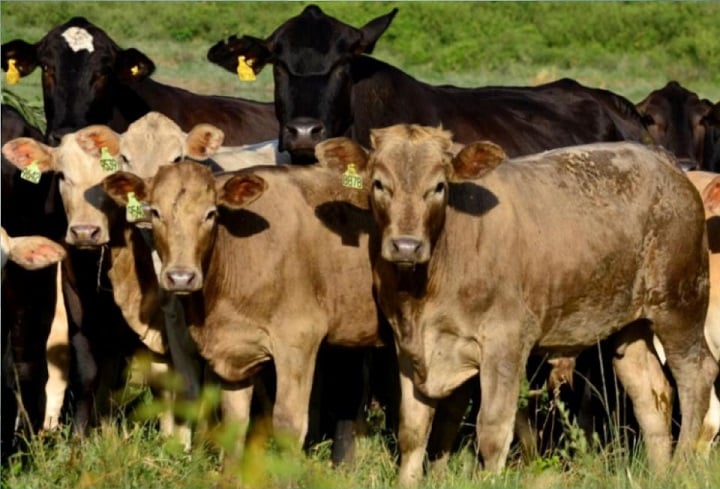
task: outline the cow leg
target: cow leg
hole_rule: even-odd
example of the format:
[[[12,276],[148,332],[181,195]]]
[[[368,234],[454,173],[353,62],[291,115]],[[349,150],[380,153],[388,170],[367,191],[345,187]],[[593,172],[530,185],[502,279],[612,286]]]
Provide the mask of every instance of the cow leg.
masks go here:
[[[62,279],[59,266],[56,281],[56,289],[57,303],[49,337],[47,343],[48,377],[46,388],[47,399],[44,426],[46,430],[54,429],[58,426],[67,388],[70,362],[68,321],[62,294]]]
[[[423,473],[423,464],[436,406],[436,402],[424,396],[416,390],[412,380],[412,361],[401,352],[398,359],[400,371],[400,388],[401,394],[398,439],[399,437],[400,465],[398,483],[400,487],[416,487],[422,479]]]
[[[250,410],[254,385],[251,379],[243,382],[231,383],[221,381],[221,407],[223,423],[231,429],[238,429],[233,447],[226,447],[226,452],[223,461],[223,468],[231,468],[241,460],[243,456],[250,417]]]
[[[657,471],[670,463],[671,447],[671,435],[670,428],[672,409],[673,391],[652,348],[652,333],[645,322],[626,327],[616,335],[616,352],[613,363],[617,375],[631,400],[634,412],[641,429],[647,449],[648,462],[651,470]]]
[[[504,467],[511,444],[520,391],[521,381],[525,375],[525,366],[528,356],[528,351],[514,351],[505,344],[486,344],[480,367],[480,378],[481,400],[477,420],[477,449],[482,467],[486,470],[498,472]],[[521,342],[510,342],[519,346]],[[512,341],[504,337],[502,341]]]
[[[433,471],[440,471],[446,468],[450,454],[457,438],[476,385],[478,380],[474,378],[467,381],[459,387],[449,396],[437,402],[437,407],[428,443],[428,457],[431,462]]]
[[[319,341],[315,343],[306,337],[305,341],[312,344],[293,347],[293,345],[274,344],[274,355],[277,383],[275,405],[273,411],[273,427],[275,438],[283,445],[293,446],[298,448],[302,447],[308,429],[309,419],[309,408],[314,372],[319,346]]]
[[[715,437],[720,429],[720,377],[718,377],[715,382],[714,389],[710,397],[709,409],[704,419],[702,432],[699,444],[701,453],[705,457],[709,456],[713,441]]]

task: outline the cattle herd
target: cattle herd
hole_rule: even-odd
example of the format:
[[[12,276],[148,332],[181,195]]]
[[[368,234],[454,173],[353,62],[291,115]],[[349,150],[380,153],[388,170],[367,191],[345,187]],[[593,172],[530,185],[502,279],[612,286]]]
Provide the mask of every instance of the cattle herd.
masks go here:
[[[313,432],[314,419],[329,427],[335,464],[352,458],[356,423],[370,397],[382,400],[400,452],[399,484],[418,485],[428,451],[446,456],[470,404],[480,468],[501,471],[523,415],[516,408],[529,361],[540,359],[547,377],[584,389],[574,370],[578,356],[602,341],[645,439],[649,467],[658,471],[696,451],[707,454],[720,427],[718,360],[720,356],[720,234],[720,107],[672,81],[635,105],[618,94],[565,79],[538,86],[464,88],[428,85],[369,54],[397,13],[396,9],[357,28],[329,16],[312,4],[265,38],[231,36],[208,49],[208,60],[245,79],[272,64],[275,103],[197,94],[153,81],[154,62],[136,48],[121,49],[104,31],[80,16],[53,28],[37,43],[15,40],[2,44],[2,67],[12,83],[40,68],[47,128],[43,135],[10,106],[2,105],[2,463],[22,447],[23,436],[47,428],[48,342],[60,289],[67,313],[70,370],[64,410],[74,435],[81,437],[110,410],[111,393],[125,382],[129,359],[138,351],[149,349],[158,368],[175,370],[184,381],[179,395],[195,400],[206,381],[221,386],[221,418],[243,423],[270,410],[273,430],[301,446]],[[160,427],[192,444],[192,424],[170,421]],[[572,407],[578,419],[593,418],[592,405],[580,402]],[[584,375],[602,369],[597,359],[583,363]],[[320,401],[311,401],[311,392],[322,383]],[[240,454],[248,431],[244,429],[236,442]],[[670,430],[674,415],[680,432]]]

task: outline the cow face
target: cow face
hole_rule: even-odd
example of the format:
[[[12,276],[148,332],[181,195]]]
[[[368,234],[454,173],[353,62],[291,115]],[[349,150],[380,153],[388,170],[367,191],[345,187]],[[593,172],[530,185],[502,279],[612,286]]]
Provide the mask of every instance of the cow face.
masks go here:
[[[402,269],[410,269],[417,265],[427,263],[430,259],[433,247],[443,226],[451,181],[478,178],[506,159],[504,152],[498,146],[488,142],[475,143],[466,147],[453,159],[451,151],[453,147],[450,133],[441,129],[414,125],[396,125],[388,128],[373,130],[371,136],[372,150],[369,167],[372,184],[370,199],[374,215],[381,232],[381,257]]]
[[[108,156],[117,160],[119,148],[119,136],[106,126],[90,126],[82,130],[64,136],[59,147],[53,148],[29,138],[18,138],[10,141],[3,146],[2,151],[6,158],[19,168],[24,169],[34,163],[41,172],[54,171],[58,173],[59,181],[59,189],[68,221],[68,227],[65,240],[68,244],[84,248],[101,246],[109,241],[111,221],[117,215],[117,207],[102,190],[99,183],[109,174],[100,161]]]
[[[109,123],[113,115],[113,100],[119,81],[129,82],[142,80],[154,71],[154,63],[136,49],[121,50],[106,33],[83,18],[77,17],[53,29],[36,44],[30,44],[22,40],[14,40],[2,45],[2,67],[6,72],[12,64],[21,76],[26,76],[40,66],[42,70],[42,81],[48,140],[53,145],[58,143],[63,135],[89,125]]]
[[[696,93],[689,91],[674,81],[668,83],[664,88],[654,91],[641,102],[637,106],[645,125],[656,144],[661,145],[675,154],[681,166],[685,170],[699,169],[705,158],[706,132],[713,125],[711,119],[713,106],[709,101],[699,99]]]
[[[238,68],[239,56],[243,56],[256,74],[269,62],[273,65],[276,113],[280,126],[280,150],[290,152],[294,163],[313,162],[313,148],[319,142],[327,138],[344,135],[352,125],[353,115],[351,107],[353,79],[353,60],[364,53],[370,53],[378,39],[388,27],[398,9],[373,20],[360,29],[350,26],[324,14],[318,6],[310,5],[300,14],[281,25],[269,38],[262,40],[247,35],[239,39],[233,36],[226,43],[221,41],[209,50],[208,59],[234,73]]]
[[[161,288],[179,294],[185,294],[201,289],[204,281],[204,271],[210,257],[217,229],[218,206],[241,208],[253,201],[265,190],[265,181],[253,175],[224,176],[219,181],[214,178],[209,168],[189,161],[185,161],[174,165],[161,167],[156,176],[146,181],[131,173],[119,172],[108,177],[103,183],[106,192],[122,205],[126,205],[128,192],[134,192],[139,200],[146,200],[151,209],[154,243],[162,263],[159,281]]]
[[[187,157],[196,160],[204,160],[210,157],[221,147],[224,137],[223,131],[209,124],[198,124],[189,133],[185,134],[176,123],[164,115],[157,112],[150,112],[130,125],[121,138],[120,153],[124,169],[133,173],[142,178],[149,178],[156,174],[160,166],[176,163]]]

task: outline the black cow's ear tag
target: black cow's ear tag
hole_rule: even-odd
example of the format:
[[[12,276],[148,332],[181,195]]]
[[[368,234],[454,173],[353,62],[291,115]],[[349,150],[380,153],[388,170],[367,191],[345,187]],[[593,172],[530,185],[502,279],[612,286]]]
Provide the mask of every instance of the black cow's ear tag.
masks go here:
[[[363,181],[361,176],[357,173],[355,164],[349,163],[346,170],[342,175],[342,183],[344,187],[362,190],[363,186]]]
[[[29,165],[22,170],[20,177],[25,180],[35,184],[39,183],[41,176],[41,171],[38,165],[37,160],[33,160],[30,165]]]
[[[139,73],[140,70],[138,65],[135,65],[130,68],[131,75],[134,77],[137,77]]]
[[[11,85],[18,83],[20,79],[20,73],[16,66],[16,60],[11,57],[8,61],[8,68],[6,74],[6,82]]]
[[[126,220],[130,223],[145,219],[145,212],[143,204],[137,200],[134,192],[128,192],[127,195],[126,216]]]
[[[117,171],[119,168],[117,162],[113,156],[109,152],[108,147],[102,147],[101,149],[100,162],[101,166],[104,171],[111,172]]]
[[[242,55],[238,57],[238,65],[237,70],[238,76],[241,81],[254,81],[256,78],[252,65],[255,59],[247,59]]]

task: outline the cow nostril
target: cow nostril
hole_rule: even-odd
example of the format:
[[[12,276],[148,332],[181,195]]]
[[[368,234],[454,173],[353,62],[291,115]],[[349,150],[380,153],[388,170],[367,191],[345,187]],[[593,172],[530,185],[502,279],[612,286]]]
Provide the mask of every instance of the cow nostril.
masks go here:
[[[321,125],[315,125],[317,126],[313,126],[310,130],[310,134],[313,136],[321,136],[321,135],[323,131],[323,126]]]

